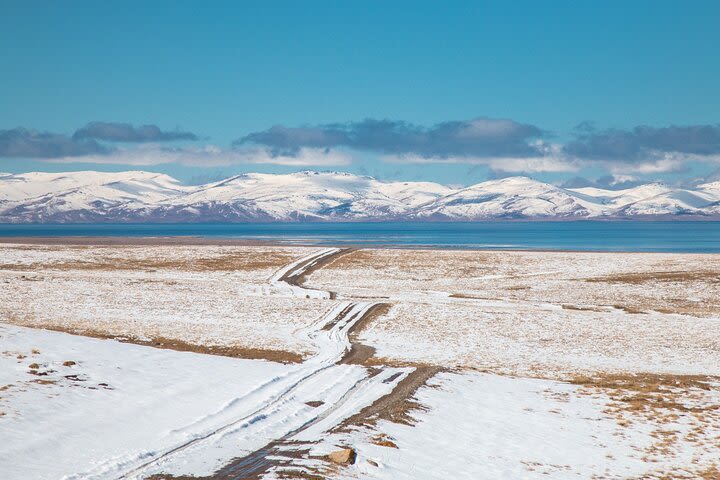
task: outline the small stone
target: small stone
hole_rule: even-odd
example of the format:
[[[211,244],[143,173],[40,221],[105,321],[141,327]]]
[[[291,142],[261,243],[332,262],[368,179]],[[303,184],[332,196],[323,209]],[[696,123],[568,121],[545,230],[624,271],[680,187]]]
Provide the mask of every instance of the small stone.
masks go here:
[[[338,464],[346,465],[350,464],[354,464],[357,457],[355,450],[351,448],[345,448],[332,452],[328,455],[328,459],[332,462]]]

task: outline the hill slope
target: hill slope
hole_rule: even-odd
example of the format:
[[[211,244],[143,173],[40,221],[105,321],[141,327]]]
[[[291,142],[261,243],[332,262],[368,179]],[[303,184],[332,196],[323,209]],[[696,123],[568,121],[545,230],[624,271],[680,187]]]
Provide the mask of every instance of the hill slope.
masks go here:
[[[484,182],[464,188],[453,188],[430,182],[382,182],[370,177],[335,172],[325,173],[307,171],[282,175],[250,173],[199,186],[185,186],[168,175],[137,171],[114,173],[85,171],[87,172],[7,174],[0,175],[0,223],[170,222],[323,221],[383,220],[414,221],[444,220],[459,221],[516,218],[567,219],[693,215],[703,217],[720,215],[720,183],[710,183],[691,189],[674,188],[656,183],[620,190],[606,190],[592,187],[564,188],[523,177],[512,177]]]

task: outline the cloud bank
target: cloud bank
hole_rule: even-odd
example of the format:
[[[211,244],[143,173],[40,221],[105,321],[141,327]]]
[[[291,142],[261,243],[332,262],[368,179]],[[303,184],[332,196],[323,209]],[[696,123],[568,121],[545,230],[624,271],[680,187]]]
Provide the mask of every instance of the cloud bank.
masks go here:
[[[630,130],[613,130],[595,131],[594,129],[578,134],[576,139],[565,146],[565,152],[570,155],[591,160],[611,160],[629,162],[637,161],[642,162],[657,156],[662,156],[670,153],[703,156],[715,155],[720,154],[720,125],[692,125],[690,126],[673,126],[662,128],[656,128],[648,126],[638,126]]]
[[[242,136],[225,148],[212,145],[199,146],[200,136],[191,132],[178,130],[166,131],[155,125],[134,126],[127,123],[94,121],[77,130],[71,136],[22,128],[0,131],[0,157],[40,159],[58,163],[75,162],[147,166],[171,163],[202,167],[260,164],[325,167],[350,165],[357,154],[371,154],[388,163],[485,165],[489,171],[504,174],[547,172],[576,172],[588,167],[598,167],[615,178],[687,171],[689,162],[720,164],[720,125],[694,125],[659,127],[642,125],[627,129],[599,130],[587,122],[576,127],[566,142],[558,142],[552,134],[538,126],[513,120],[479,117],[470,120],[446,121],[427,127],[404,121],[368,119],[350,122],[296,127],[278,125]],[[178,146],[176,142],[192,142],[196,144]]]
[[[129,149],[117,149],[110,154],[89,155],[81,158],[70,156],[48,159],[50,163],[75,163],[79,161],[97,164],[115,164],[137,166],[148,166],[170,164],[198,167],[220,167],[238,165],[264,164],[303,167],[308,166],[323,167],[346,166],[351,164],[351,156],[347,154],[336,150],[326,149],[302,148],[292,155],[275,154],[267,149],[258,148],[236,149],[224,149],[211,145],[198,148],[168,148],[155,145],[148,145],[137,148]]]
[[[93,154],[108,154],[111,149],[93,140],[84,140],[78,141],[60,134],[37,131],[19,127],[11,130],[0,130],[0,157],[21,158],[53,158],[65,156],[81,156]]]
[[[76,131],[72,138],[75,140],[83,140],[90,139],[114,142],[166,142],[183,140],[190,141],[198,140],[198,136],[194,133],[181,131],[162,131],[157,125],[146,125],[135,127],[127,123],[101,122],[95,122],[90,123]]]
[[[542,130],[536,126],[503,119],[478,118],[473,120],[444,122],[428,128],[407,122],[367,119],[359,122],[295,128],[280,126],[275,126],[267,130],[249,134],[235,141],[234,145],[255,144],[282,151],[292,152],[302,147],[329,148],[343,147],[355,150],[395,155],[414,155],[427,158],[444,158],[465,156],[482,157],[520,157],[535,156],[541,153],[533,141],[543,136]]]

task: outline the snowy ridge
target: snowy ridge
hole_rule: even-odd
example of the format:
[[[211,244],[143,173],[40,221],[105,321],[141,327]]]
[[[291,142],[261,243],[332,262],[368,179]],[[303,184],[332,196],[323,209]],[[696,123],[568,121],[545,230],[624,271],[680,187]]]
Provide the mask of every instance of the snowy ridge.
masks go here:
[[[620,190],[607,190],[593,187],[565,188],[523,177],[513,177],[483,182],[464,188],[453,188],[430,182],[381,182],[371,177],[335,172],[322,173],[307,171],[281,175],[250,173],[199,186],[185,186],[168,175],[140,171],[114,172],[87,172],[0,174],[0,223],[177,222],[209,222],[338,221],[376,220],[417,221],[443,220],[458,221],[513,218],[566,219],[666,216],[720,217],[720,182],[708,183],[689,189],[653,183]]]

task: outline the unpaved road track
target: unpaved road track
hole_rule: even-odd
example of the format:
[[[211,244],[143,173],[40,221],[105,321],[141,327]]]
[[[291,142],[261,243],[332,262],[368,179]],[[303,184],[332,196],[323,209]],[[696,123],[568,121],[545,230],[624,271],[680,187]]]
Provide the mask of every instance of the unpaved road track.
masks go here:
[[[390,392],[413,369],[388,367],[369,370],[358,365],[341,364],[351,347],[349,336],[355,326],[381,304],[374,302],[341,301],[334,303],[325,315],[296,333],[316,346],[318,353],[290,370],[287,374],[274,378],[232,402],[222,411],[211,415],[194,425],[184,427],[189,440],[164,451],[144,453],[121,462],[111,460],[75,478],[109,478],[132,479],[155,475],[172,479],[168,473],[181,474],[188,468],[212,465],[213,474],[204,478],[258,478],[274,465],[268,457],[275,451],[273,446],[285,441],[310,441]],[[271,277],[270,284],[282,293],[311,298],[334,299],[332,292],[304,288],[301,283],[304,276],[347,250],[331,248],[315,252],[284,267]],[[218,461],[227,464],[218,470]]]

